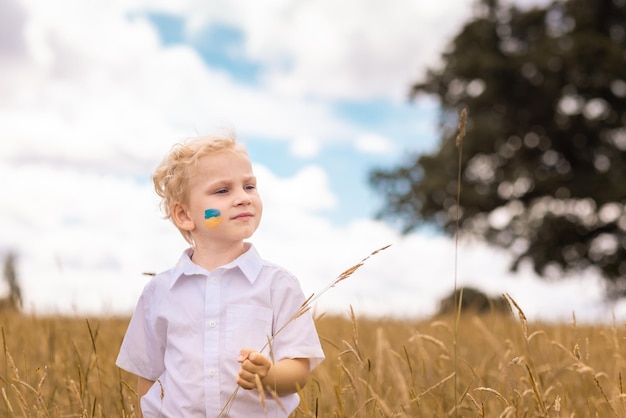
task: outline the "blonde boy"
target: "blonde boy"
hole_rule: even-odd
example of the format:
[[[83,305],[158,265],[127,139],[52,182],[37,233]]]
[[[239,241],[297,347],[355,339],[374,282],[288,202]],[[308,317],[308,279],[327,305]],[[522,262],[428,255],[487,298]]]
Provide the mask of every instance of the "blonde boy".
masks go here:
[[[294,320],[277,335],[276,330],[289,321],[305,299],[297,279],[281,267],[262,259],[248,240],[259,226],[263,209],[251,163],[245,148],[231,134],[197,138],[174,146],[153,174],[153,182],[166,216],[175,224],[190,245],[173,268],[157,275],[145,286],[124,338],[116,365],[138,376],[138,396],[143,417],[217,417],[237,387],[241,387],[229,411],[228,417],[286,417],[299,404],[297,390],[305,385],[309,373],[324,357],[312,318],[308,313]],[[257,381],[280,396],[280,404],[266,395],[267,416],[257,391]],[[271,351],[257,352],[267,345],[268,338],[272,338]]]

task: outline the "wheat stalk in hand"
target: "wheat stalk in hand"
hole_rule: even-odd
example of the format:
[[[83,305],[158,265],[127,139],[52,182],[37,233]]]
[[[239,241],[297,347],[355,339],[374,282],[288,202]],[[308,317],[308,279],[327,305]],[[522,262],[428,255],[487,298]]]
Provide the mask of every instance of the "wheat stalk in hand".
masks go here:
[[[305,300],[297,311],[280,327],[276,331],[273,336],[268,336],[268,340],[264,346],[258,351],[261,352],[273,343],[276,336],[292,322],[307,312],[312,308],[312,304],[330,289],[349,277],[362,266],[370,258],[376,254],[390,247],[390,245],[387,245],[372,252],[358,263],[343,272],[330,282],[320,291],[316,294],[314,293]],[[240,387],[237,386],[218,416],[219,417],[227,417]],[[263,391],[259,388],[260,394]]]

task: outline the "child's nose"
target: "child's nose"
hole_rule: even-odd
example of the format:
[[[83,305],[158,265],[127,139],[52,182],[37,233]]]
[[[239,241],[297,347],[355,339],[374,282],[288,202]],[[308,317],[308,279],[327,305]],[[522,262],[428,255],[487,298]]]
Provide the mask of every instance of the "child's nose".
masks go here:
[[[235,201],[237,205],[245,204],[249,204],[251,201],[250,197],[247,192],[247,191],[243,189],[241,190],[240,190],[236,197],[236,201]]]

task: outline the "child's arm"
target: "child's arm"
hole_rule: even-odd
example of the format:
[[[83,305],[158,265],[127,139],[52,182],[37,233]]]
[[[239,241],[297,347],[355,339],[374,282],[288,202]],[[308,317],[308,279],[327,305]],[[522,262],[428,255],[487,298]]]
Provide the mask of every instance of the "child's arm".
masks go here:
[[[138,376],[137,390],[137,394],[138,412],[139,410],[138,417],[140,418],[144,417],[143,416],[141,411],[141,407],[140,403],[141,399],[147,392],[154,383],[154,381],[149,380],[142,377]]]
[[[304,358],[288,359],[284,359],[272,364],[269,358],[262,354],[250,349],[243,349],[240,353],[239,361],[242,365],[238,377],[237,384],[241,387],[248,390],[257,388],[255,375],[258,375],[264,388],[273,390],[279,395],[284,395],[294,393],[305,386],[309,373],[309,359]]]

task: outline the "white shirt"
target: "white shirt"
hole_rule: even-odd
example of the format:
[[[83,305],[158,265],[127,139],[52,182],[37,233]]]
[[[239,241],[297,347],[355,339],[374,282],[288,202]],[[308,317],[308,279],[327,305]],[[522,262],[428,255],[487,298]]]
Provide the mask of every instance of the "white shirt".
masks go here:
[[[210,272],[191,262],[192,248],[185,251],[175,267],[152,278],[143,290],[123,341],[116,364],[121,368],[146,379],[156,381],[141,400],[141,408],[145,418],[160,417],[217,417],[237,387],[236,377],[240,367],[237,358],[242,348],[261,350],[272,335],[296,313],[305,299],[297,279],[283,268],[263,260],[251,244],[247,244],[248,250],[236,260]],[[289,358],[309,358],[311,370],[321,362],[324,356],[311,315],[307,313],[289,324],[272,339],[271,348],[274,361]],[[250,417],[265,416],[256,390],[246,390],[239,388],[228,417]],[[300,399],[296,393],[281,398],[285,413],[270,396],[266,396],[267,417],[285,417],[297,407]],[[269,348],[262,352],[270,357]]]

